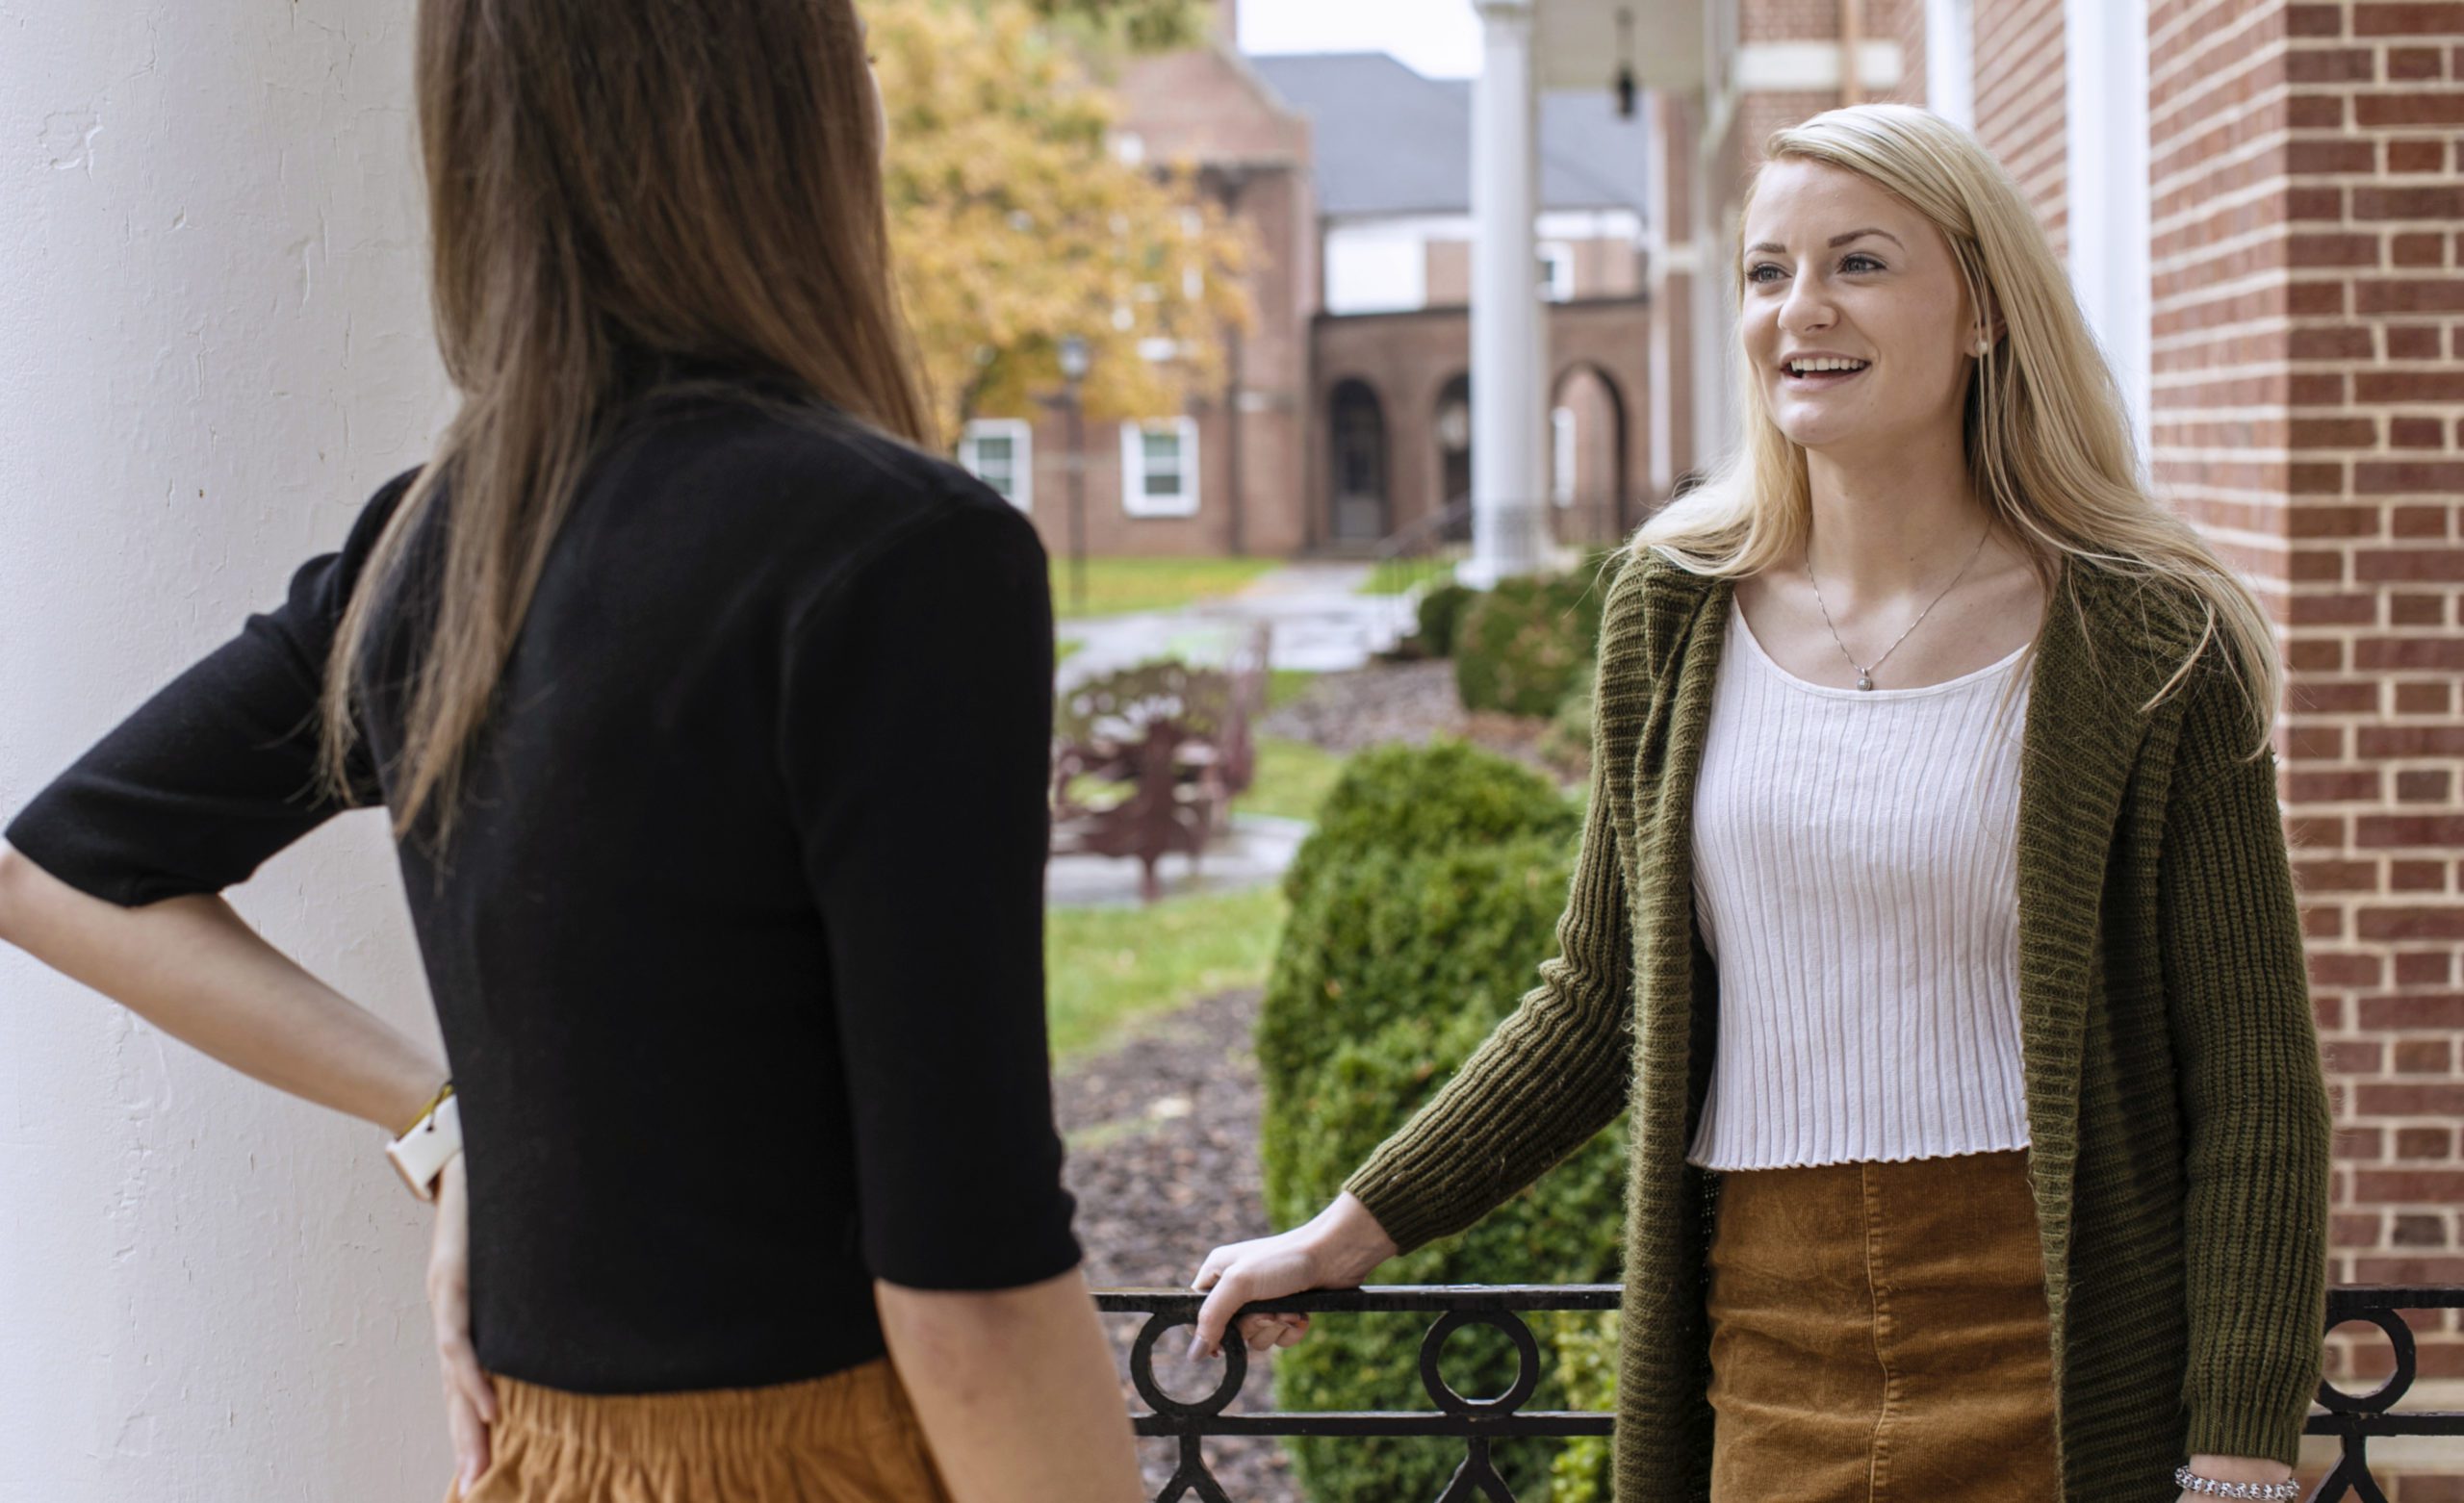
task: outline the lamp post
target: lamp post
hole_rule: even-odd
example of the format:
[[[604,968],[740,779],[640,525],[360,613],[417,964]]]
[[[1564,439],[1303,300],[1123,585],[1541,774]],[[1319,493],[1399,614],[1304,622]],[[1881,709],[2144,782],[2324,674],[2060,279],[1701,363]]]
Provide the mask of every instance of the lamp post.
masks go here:
[[[1089,370],[1090,353],[1086,339],[1072,333],[1059,341],[1058,359],[1064,381],[1067,427],[1069,492],[1069,547],[1071,566],[1071,607],[1073,614],[1084,614],[1086,599],[1085,469],[1081,386]]]

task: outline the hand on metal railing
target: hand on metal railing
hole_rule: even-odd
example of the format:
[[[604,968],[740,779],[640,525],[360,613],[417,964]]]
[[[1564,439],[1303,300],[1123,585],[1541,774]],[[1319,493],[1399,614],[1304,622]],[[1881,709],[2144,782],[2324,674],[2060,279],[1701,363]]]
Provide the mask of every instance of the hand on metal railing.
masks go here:
[[[1219,1247],[1206,1257],[1191,1287],[1208,1295],[1198,1313],[1190,1349],[1192,1357],[1220,1355],[1227,1325],[1244,1306],[1320,1288],[1354,1286],[1399,1250],[1365,1206],[1347,1191],[1308,1223],[1282,1234]],[[1251,1352],[1295,1344],[1306,1335],[1310,1322],[1306,1313],[1259,1313],[1240,1320],[1240,1337]]]

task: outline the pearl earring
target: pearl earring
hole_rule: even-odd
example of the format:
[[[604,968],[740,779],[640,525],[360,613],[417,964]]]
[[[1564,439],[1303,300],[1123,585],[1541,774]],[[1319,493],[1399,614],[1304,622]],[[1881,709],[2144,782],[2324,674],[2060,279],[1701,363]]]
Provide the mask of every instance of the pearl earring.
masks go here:
[[[1975,347],[1975,353],[1981,357],[1989,353],[1990,347],[1990,341],[1980,341]]]

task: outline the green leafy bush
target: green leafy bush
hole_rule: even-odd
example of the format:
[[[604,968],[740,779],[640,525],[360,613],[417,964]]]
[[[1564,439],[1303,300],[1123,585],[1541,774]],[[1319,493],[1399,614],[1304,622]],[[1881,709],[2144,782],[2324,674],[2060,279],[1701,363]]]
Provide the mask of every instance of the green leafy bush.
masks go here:
[[[1547,778],[1508,760],[1458,741],[1440,739],[1424,747],[1390,746],[1356,752],[1318,811],[1316,829],[1284,876],[1286,895],[1297,900],[1328,863],[1348,863],[1374,853],[1420,854],[1536,835],[1557,838],[1570,847],[1579,828],[1579,816]]]
[[[1445,657],[1452,653],[1459,624],[1464,611],[1477,597],[1477,593],[1466,586],[1450,581],[1434,586],[1422,597],[1417,607],[1418,637],[1422,647],[1430,656]]]
[[[1456,636],[1453,652],[1458,692],[1465,708],[1537,717],[1553,714],[1570,690],[1579,670],[1595,658],[1606,581],[1590,570],[1564,575],[1506,578],[1467,607]]]
[[[1559,703],[1537,749],[1553,767],[1577,775],[1586,772],[1592,744],[1594,703],[1596,685],[1596,664],[1586,663],[1578,667],[1572,685]]]
[[[1504,759],[1456,744],[1384,750],[1358,756],[1329,799],[1293,872],[1293,904],[1262,1010],[1256,1044],[1267,1099],[1262,1134],[1269,1212],[1278,1226],[1304,1221],[1335,1194],[1351,1170],[1428,1099],[1536,981],[1537,962],[1554,953],[1554,925],[1565,902],[1577,835],[1575,809],[1541,777]],[[1623,1126],[1612,1128],[1467,1233],[1400,1259],[1380,1275],[1399,1283],[1603,1282],[1616,1279],[1624,1175]],[[1277,1357],[1277,1403],[1296,1410],[1422,1407],[1417,1359],[1426,1316],[1343,1316],[1320,1320],[1308,1340]],[[1381,1503],[1437,1496],[1464,1454],[1459,1441],[1300,1439],[1291,1443],[1299,1476],[1314,1503]],[[1450,1342],[1443,1370],[1459,1391],[1481,1397],[1502,1391],[1514,1373],[1511,1350],[1497,1333],[1475,1329]],[[1497,1462],[1520,1496],[1543,1496],[1556,1444],[1528,1441],[1500,1445]],[[1550,1325],[1534,1322],[1543,1349],[1542,1385],[1530,1407],[1561,1408],[1563,1386]]]
[[[1570,1411],[1614,1412],[1620,1318],[1614,1311],[1602,1313],[1561,1312],[1554,1317],[1558,1379]],[[1552,1463],[1549,1503],[1612,1503],[1612,1455],[1609,1437],[1578,1437],[1565,1443]]]

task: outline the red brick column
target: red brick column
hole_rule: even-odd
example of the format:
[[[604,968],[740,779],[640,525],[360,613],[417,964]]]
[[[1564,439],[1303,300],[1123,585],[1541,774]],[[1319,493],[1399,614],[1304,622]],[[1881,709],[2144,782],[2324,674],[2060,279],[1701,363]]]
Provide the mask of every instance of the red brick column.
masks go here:
[[[2294,681],[2278,740],[2317,1006],[2339,1113],[2332,1276],[2340,1282],[2464,1282],[2456,1211],[2464,1197],[2456,1131],[2464,1100],[2456,1039],[2464,1024],[2464,557],[2456,501],[2464,480],[2464,282],[2457,127],[2464,124],[2464,4],[2293,3],[2289,0],[2155,0],[2150,16],[2155,472],[2160,488],[2260,584],[2281,624]],[[2451,1316],[2416,1312],[2424,1377],[2464,1377],[2464,1341]],[[2374,1338],[2331,1355],[2363,1373],[2384,1366],[2385,1346]],[[2420,1476],[2401,1499],[2464,1496]]]

